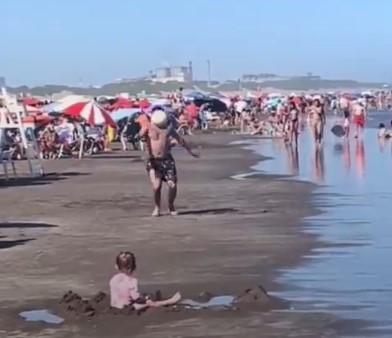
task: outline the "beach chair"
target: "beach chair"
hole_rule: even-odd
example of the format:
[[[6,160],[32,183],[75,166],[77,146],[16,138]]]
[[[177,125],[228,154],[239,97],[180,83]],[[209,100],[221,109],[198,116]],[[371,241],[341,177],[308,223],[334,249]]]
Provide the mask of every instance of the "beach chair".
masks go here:
[[[17,176],[15,164],[12,158],[12,151],[10,150],[1,150],[0,155],[0,160],[3,167],[4,174],[7,181],[9,180],[8,169],[8,167],[10,164],[13,172],[14,179],[15,178],[16,180]]]

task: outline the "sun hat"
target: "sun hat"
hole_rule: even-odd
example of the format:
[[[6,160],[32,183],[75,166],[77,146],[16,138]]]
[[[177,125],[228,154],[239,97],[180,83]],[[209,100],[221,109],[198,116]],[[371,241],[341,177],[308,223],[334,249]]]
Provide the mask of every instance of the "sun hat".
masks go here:
[[[161,110],[155,110],[152,114],[151,119],[151,123],[158,127],[163,128],[167,126],[168,122],[168,117],[165,111]]]

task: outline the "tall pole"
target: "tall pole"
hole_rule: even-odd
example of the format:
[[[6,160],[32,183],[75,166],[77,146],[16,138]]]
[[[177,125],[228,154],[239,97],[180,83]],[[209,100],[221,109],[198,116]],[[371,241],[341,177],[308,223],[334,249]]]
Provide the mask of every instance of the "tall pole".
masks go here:
[[[209,59],[207,59],[207,64],[208,80],[208,85],[210,88],[211,82],[211,63]]]

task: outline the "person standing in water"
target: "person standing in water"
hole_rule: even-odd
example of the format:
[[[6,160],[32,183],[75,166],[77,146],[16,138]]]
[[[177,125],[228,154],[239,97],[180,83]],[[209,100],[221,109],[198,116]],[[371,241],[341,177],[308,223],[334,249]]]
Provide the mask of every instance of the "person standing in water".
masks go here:
[[[350,113],[348,109],[347,109],[345,110],[344,111],[344,118],[343,123],[344,135],[343,137],[347,138],[349,137],[350,127]]]
[[[353,122],[355,126],[356,130],[355,138],[358,138],[359,134],[363,134],[363,131],[365,123],[366,115],[366,111],[364,107],[362,102],[357,102],[352,105],[353,116]]]
[[[323,134],[325,122],[325,116],[323,106],[320,101],[319,99],[315,99],[310,109],[310,123],[312,134],[313,134],[316,145],[320,145],[323,137]]]
[[[288,111],[288,140],[289,144],[292,144],[293,140],[294,140],[296,147],[298,146],[298,138],[299,118],[299,111],[293,101],[292,100],[289,104]]]
[[[155,205],[152,216],[160,216],[161,212],[161,194],[162,182],[166,182],[168,186],[168,204],[169,212],[172,216],[177,214],[174,204],[177,192],[177,172],[175,162],[171,152],[171,147],[177,144],[181,145],[192,157],[199,157],[199,154],[194,152],[169,122],[167,114],[162,110],[156,110],[151,117],[151,123],[140,131],[140,137],[146,141],[147,159],[146,168],[152,185]]]

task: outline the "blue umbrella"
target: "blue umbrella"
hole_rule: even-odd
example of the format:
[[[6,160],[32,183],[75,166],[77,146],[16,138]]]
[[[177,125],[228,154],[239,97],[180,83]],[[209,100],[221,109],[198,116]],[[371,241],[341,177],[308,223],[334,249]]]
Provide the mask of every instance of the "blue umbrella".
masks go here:
[[[149,108],[144,109],[145,112],[149,114],[150,114],[155,110],[159,110],[157,109],[163,110],[168,113],[173,111],[173,109],[169,106],[167,105],[153,104],[148,107]]]
[[[123,109],[119,109],[113,112],[112,112],[111,116],[113,120],[117,122],[118,121],[124,118],[129,118],[141,110],[137,108],[121,108]]]
[[[44,105],[42,108],[44,112],[56,112],[56,108],[59,106],[58,103],[49,103],[51,104]]]

